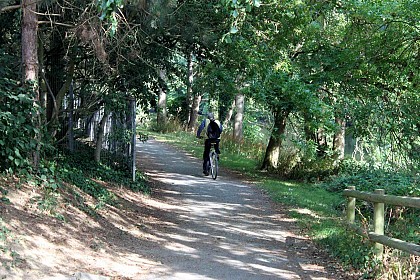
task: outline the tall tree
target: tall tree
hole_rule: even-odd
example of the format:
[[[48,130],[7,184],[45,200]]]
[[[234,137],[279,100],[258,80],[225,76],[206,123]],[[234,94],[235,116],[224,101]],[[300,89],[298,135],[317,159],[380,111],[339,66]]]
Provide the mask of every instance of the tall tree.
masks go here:
[[[279,156],[286,127],[287,121],[288,116],[290,112],[289,110],[275,110],[274,113],[274,127],[271,133],[268,145],[267,146],[264,157],[261,167],[262,170],[271,170],[276,169],[278,164]]]
[[[245,95],[241,92],[236,95],[235,100],[235,104],[236,110],[234,122],[234,129],[233,133],[234,139],[238,142],[240,142],[243,138],[243,124],[245,104]]]
[[[103,141],[105,130],[105,126],[108,120],[111,113],[108,109],[106,109],[103,114],[102,118],[98,127],[98,128],[95,144],[94,160],[99,163],[101,159],[101,153],[102,149]]]
[[[188,129],[189,131],[193,131],[196,126],[198,118],[198,112],[200,107],[200,103],[202,98],[202,96],[200,93],[196,93],[193,97],[193,100],[190,112],[190,117],[188,125]]]
[[[191,102],[193,94],[193,88],[194,74],[193,69],[194,71],[193,64],[193,53],[188,51],[187,56],[187,74],[186,89],[185,106],[187,113],[188,111],[187,126],[187,130],[191,130],[191,126],[193,125],[191,121],[191,112],[192,102]]]
[[[346,123],[343,119],[339,117],[335,117],[335,122],[337,126],[336,133],[335,131],[333,142],[333,149],[336,153],[337,157],[337,160],[340,161],[344,159],[345,143],[345,129]]]
[[[39,73],[38,54],[38,31],[37,2],[30,0],[22,0],[22,52],[23,78],[24,83],[30,92],[33,92],[34,104],[39,103],[39,82],[38,77]],[[39,143],[42,139],[37,139],[38,144],[33,152],[33,164],[36,169],[38,167],[40,159],[40,147]],[[38,112],[33,116],[31,116],[37,125],[39,130],[41,128],[40,117],[40,112]],[[40,137],[39,133],[36,137]]]
[[[158,89],[159,93],[158,94],[157,115],[157,122],[158,126],[165,126],[167,121],[167,80],[166,71],[161,68],[157,71],[159,71],[159,85]]]

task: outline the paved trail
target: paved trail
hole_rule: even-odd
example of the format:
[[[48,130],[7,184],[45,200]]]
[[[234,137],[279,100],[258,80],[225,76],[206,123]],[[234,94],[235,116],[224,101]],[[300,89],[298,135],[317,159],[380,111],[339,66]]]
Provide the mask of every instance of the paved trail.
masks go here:
[[[161,210],[166,221],[165,225],[161,225],[159,235],[159,248],[145,248],[143,253],[150,256],[160,264],[146,279],[242,279],[344,279],[311,260],[307,252],[312,252],[310,243],[303,238],[295,235],[292,231],[295,227],[294,222],[285,217],[281,210],[270,202],[257,188],[243,183],[231,177],[221,169],[220,174],[216,181],[201,174],[201,161],[158,141],[151,140],[138,144],[138,164],[151,178],[155,182],[157,191],[165,203]]]

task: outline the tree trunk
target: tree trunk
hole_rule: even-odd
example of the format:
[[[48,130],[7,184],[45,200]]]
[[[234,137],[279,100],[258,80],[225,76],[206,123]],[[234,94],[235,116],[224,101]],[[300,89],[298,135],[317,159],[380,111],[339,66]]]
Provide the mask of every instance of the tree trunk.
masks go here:
[[[228,127],[229,124],[232,118],[234,109],[236,104],[235,103],[235,98],[232,102],[232,103],[226,114],[225,118],[223,122],[223,127]]]
[[[238,142],[242,140],[243,136],[243,126],[244,108],[244,104],[245,98],[244,94],[240,93],[238,93],[235,98],[236,111],[234,125],[234,130],[233,134],[234,138]]]
[[[38,40],[37,36],[38,31],[37,8],[37,1],[27,0],[22,0],[22,33],[21,37],[22,57],[23,79],[24,84],[28,86],[30,90],[34,92],[34,103],[39,103],[38,72],[39,68],[38,59]],[[32,155],[32,163],[34,168],[37,169],[40,161],[40,141],[41,143],[40,135],[35,135],[35,139],[38,144]],[[33,119],[36,127],[40,128],[41,124],[40,121],[40,111],[33,116]]]
[[[68,67],[66,80],[58,92],[59,93],[54,93],[48,85],[47,88],[49,88],[49,93],[50,99],[48,99],[47,106],[52,107],[50,114],[51,115],[47,115],[48,123],[48,130],[50,135],[54,136],[57,134],[57,130],[61,127],[58,123],[59,116],[60,110],[63,104],[64,97],[69,93],[71,84],[73,80],[74,73],[75,67],[73,59],[71,59]],[[45,83],[49,83],[48,82],[44,76]]]
[[[345,140],[345,121],[338,117],[335,117],[335,121],[338,126],[339,126],[334,136],[333,149],[337,154],[337,160],[340,161],[344,158]]]
[[[194,131],[198,117],[198,113],[200,104],[202,97],[200,94],[198,94],[194,96],[193,103],[190,112],[190,120],[188,124],[188,131]]]
[[[304,129],[305,137],[306,141],[310,141],[312,140],[315,144],[316,142],[316,134],[313,128],[311,127],[310,122],[311,121],[307,114],[304,114]]]
[[[161,88],[160,90],[159,88],[158,106],[157,123],[162,126],[166,124],[167,118],[167,112],[166,101],[167,95],[165,90]]]
[[[290,112],[286,111],[281,111],[275,113],[275,121],[274,125],[266,151],[263,162],[261,168],[263,170],[268,170],[277,168],[280,149],[281,149],[282,139],[283,135],[285,131],[287,118]]]
[[[106,109],[100,123],[97,134],[96,144],[95,148],[94,157],[95,162],[99,163],[100,161],[102,147],[102,143],[104,135],[104,131],[106,123],[110,114]]]
[[[161,69],[159,71],[159,76],[161,81],[160,84],[159,89],[157,117],[157,122],[158,126],[163,126],[166,124],[167,120],[167,102],[166,81],[166,74],[165,70]]]
[[[191,118],[191,108],[192,88],[194,76],[193,71],[192,51],[188,53],[187,62],[187,78],[188,76],[187,83],[186,99],[185,108],[188,115],[187,118],[187,128],[188,130]]]
[[[74,140],[74,101],[73,82],[70,86],[69,93],[69,104],[68,108],[69,112],[68,123],[69,128],[68,129],[68,147],[71,152],[75,151],[74,150],[75,141]]]
[[[327,139],[325,132],[323,128],[319,128],[316,133],[317,151],[317,156],[320,158],[322,158],[326,156],[328,148],[328,144]]]
[[[37,34],[38,29],[37,22],[37,1],[27,0],[22,0],[22,9],[23,13],[22,20],[22,60],[24,75],[24,82],[38,82],[38,67],[39,69],[38,60],[38,50],[37,43],[38,45]],[[36,87],[37,83],[32,86]]]

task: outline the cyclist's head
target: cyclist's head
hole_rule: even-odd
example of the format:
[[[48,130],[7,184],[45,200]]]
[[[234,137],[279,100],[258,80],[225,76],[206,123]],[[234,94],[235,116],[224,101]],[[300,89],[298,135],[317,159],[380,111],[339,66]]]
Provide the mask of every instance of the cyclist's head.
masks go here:
[[[210,112],[207,114],[207,118],[210,120],[215,120],[214,115],[212,112]]]

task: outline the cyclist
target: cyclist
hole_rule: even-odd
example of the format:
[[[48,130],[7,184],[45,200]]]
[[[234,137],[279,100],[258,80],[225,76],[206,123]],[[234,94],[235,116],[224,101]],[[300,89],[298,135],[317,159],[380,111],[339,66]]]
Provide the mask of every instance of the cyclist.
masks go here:
[[[197,138],[202,138],[201,135],[202,132],[205,131],[206,137],[204,144],[203,161],[203,172],[205,176],[209,176],[209,156],[211,145],[211,143],[215,143],[215,150],[219,157],[220,152],[219,147],[220,135],[223,129],[220,121],[216,120],[213,113],[207,113],[207,118],[202,121],[197,131]]]

